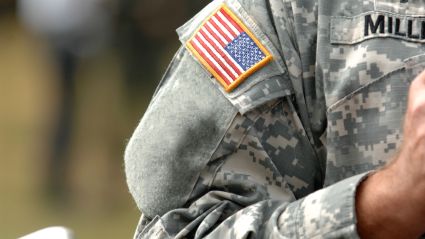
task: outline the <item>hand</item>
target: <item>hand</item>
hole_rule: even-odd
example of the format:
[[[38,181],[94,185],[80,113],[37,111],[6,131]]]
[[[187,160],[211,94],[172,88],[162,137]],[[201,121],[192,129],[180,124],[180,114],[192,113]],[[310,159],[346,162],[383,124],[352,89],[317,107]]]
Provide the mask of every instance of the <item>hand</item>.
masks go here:
[[[401,175],[406,179],[413,180],[410,183],[416,187],[425,184],[425,70],[412,82],[409,92],[408,110],[405,117],[404,132],[404,141],[398,158],[394,163],[396,168],[400,170]],[[423,192],[423,197],[425,200],[425,192]]]
[[[358,222],[358,232],[362,238],[417,238],[425,233],[425,70],[412,83],[409,92],[408,108],[405,117],[403,143],[399,153],[392,163],[383,169],[371,176],[360,185],[358,189],[356,201],[356,206]]]

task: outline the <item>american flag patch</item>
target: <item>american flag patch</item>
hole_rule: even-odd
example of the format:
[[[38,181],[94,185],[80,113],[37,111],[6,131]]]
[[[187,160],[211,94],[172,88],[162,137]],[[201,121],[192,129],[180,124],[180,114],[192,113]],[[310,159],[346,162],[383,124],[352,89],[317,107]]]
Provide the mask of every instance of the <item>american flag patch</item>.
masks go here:
[[[272,60],[271,54],[227,6],[223,5],[208,18],[194,34],[187,43],[187,46],[196,57],[224,87],[227,92],[232,91],[248,77]]]

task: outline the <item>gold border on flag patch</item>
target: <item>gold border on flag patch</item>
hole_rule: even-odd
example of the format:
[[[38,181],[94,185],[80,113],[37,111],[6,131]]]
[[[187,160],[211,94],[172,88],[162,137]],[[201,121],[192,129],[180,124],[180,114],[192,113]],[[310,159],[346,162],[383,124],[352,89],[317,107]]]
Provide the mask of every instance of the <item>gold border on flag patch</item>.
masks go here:
[[[230,92],[242,83],[245,79],[270,62],[273,58],[270,53],[255,36],[229,8],[224,4],[207,18],[195,32],[193,36],[188,40],[186,44],[188,48],[208,71],[217,79],[227,92]]]

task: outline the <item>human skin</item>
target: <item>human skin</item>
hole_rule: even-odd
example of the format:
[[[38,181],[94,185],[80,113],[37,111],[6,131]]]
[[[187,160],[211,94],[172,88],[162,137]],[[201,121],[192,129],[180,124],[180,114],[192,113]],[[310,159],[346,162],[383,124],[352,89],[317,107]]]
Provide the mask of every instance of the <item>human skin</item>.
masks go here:
[[[372,175],[361,184],[358,189],[356,198],[357,222],[358,231],[361,237],[366,239],[373,238],[386,238],[399,239],[417,238],[425,233],[425,70],[412,82],[409,91],[408,105],[404,123],[404,140],[401,148],[399,152],[392,162],[386,167],[378,171]]]

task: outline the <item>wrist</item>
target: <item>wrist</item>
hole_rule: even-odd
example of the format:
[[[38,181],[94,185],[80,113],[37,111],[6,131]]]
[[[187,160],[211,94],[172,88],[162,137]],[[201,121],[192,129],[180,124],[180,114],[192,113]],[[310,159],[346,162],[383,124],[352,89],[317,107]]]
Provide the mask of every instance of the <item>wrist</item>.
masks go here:
[[[361,238],[417,238],[425,232],[424,221],[425,219],[423,197],[416,193],[418,189],[409,180],[399,173],[399,166],[394,164],[371,175],[363,182],[359,186],[356,197],[357,227]]]

